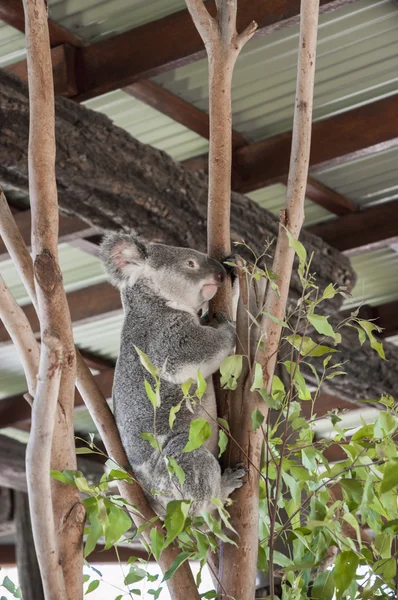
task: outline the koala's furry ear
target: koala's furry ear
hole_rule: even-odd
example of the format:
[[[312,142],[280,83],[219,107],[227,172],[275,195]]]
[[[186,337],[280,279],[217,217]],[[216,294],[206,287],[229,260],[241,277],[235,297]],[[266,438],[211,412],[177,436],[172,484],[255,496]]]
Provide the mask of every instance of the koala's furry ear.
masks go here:
[[[101,258],[104,263],[106,270],[111,281],[115,286],[120,286],[129,279],[131,285],[143,270],[145,266],[145,262],[148,256],[145,244],[141,241],[133,234],[129,234],[122,232],[112,232],[106,234],[101,243]]]

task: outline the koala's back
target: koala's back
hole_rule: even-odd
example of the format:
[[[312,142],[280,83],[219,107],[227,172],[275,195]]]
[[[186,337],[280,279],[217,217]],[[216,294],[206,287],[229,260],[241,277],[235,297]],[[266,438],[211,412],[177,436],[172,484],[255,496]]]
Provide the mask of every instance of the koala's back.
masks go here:
[[[134,469],[149,461],[155,452],[148,441],[139,434],[146,433],[155,434],[163,448],[174,438],[179,438],[179,447],[188,441],[190,422],[194,419],[205,415],[201,407],[197,407],[192,414],[183,401],[171,431],[169,424],[170,409],[184,399],[181,385],[162,379],[160,387],[161,405],[156,410],[156,427],[154,417],[154,410],[145,390],[145,379],[153,385],[153,378],[142,365],[135,347],[145,352],[157,367],[161,370],[163,358],[167,360],[170,354],[169,340],[176,340],[172,334],[173,330],[184,330],[184,321],[194,318],[187,313],[169,308],[164,299],[150,294],[146,288],[138,283],[134,288],[127,291],[129,307],[125,317],[122,334],[120,352],[115,371],[113,394],[114,409],[116,421],[129,461]],[[206,411],[215,416],[216,411],[213,387],[210,377],[206,396],[201,402],[206,405]],[[181,344],[189,344],[189,340],[178,337]],[[210,423],[216,432],[216,425]],[[177,369],[180,365],[172,365]]]

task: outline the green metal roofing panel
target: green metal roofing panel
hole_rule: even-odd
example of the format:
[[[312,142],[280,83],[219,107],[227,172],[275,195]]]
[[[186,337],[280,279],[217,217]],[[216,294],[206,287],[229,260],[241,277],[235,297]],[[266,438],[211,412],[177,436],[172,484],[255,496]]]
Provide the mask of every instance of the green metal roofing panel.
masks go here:
[[[286,190],[286,186],[282,184],[275,184],[264,188],[259,189],[246,195],[247,196],[277,216],[285,204]],[[322,207],[314,203],[306,197],[305,204],[305,227],[319,222],[328,220],[336,217],[334,215]]]
[[[319,119],[396,92],[398,88],[397,54],[398,50],[398,6],[389,0],[360,0],[333,12],[320,16],[314,101],[314,120]],[[258,140],[291,129],[294,103],[297,61],[299,25],[277,31],[268,36],[261,36],[248,43],[243,50],[236,65],[233,86],[233,126],[250,140]],[[204,110],[208,108],[207,61],[202,60],[193,64],[164,73],[155,78],[157,82]]]
[[[105,281],[106,277],[104,269],[100,260],[69,244],[64,243],[59,245],[59,260],[63,276],[66,291],[69,292]],[[0,273],[16,299],[20,305],[28,304],[30,301],[17,271],[11,260],[0,262]]]
[[[100,38],[113,36],[124,31],[135,28],[146,23],[163,17],[186,7],[185,0],[61,0],[49,0],[49,10],[50,18],[72,31],[87,41],[91,42]]]
[[[122,90],[117,90],[88,101],[84,104],[89,108],[106,114],[118,126],[123,128],[140,141],[153,146],[166,152],[176,160],[182,160],[208,151],[208,141],[172,119],[131,96]]]
[[[398,147],[383,150],[368,156],[326,168],[315,169],[311,171],[314,176],[326,185],[348,197],[362,207],[378,203],[382,201],[390,201],[398,198]],[[397,72],[398,70],[398,55],[397,57]]]
[[[23,34],[0,20],[0,69],[11,63],[24,59],[26,54],[25,45],[25,39]]]
[[[351,298],[346,301],[343,308],[348,308],[355,307],[362,303],[366,303],[375,306],[398,299],[398,253],[393,249],[388,247],[377,250],[366,252],[351,258],[352,265],[358,276],[358,279]]]
[[[74,326],[74,336],[75,344],[80,348],[108,359],[116,361],[119,353],[120,337],[123,320],[123,315],[121,311],[120,314],[98,320],[92,323],[83,324],[80,326]]]

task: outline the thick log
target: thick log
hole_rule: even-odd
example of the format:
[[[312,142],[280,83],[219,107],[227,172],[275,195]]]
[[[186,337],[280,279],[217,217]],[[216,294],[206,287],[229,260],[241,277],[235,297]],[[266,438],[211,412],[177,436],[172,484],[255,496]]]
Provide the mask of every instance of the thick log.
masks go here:
[[[44,600],[44,595],[40,573],[33,539],[29,507],[28,495],[24,492],[14,491],[14,497],[15,513],[14,518],[16,526],[16,560],[20,585],[23,595],[24,600]]]
[[[56,102],[57,176],[60,207],[70,214],[79,216],[91,224],[106,229],[134,229],[146,239],[205,250],[206,245],[207,184],[204,176],[187,171],[164,153],[138,142],[125,131],[114,126],[108,118],[66,99],[58,98]],[[0,73],[0,182],[6,187],[13,187],[23,191],[27,191],[28,99],[26,85],[9,75]],[[276,237],[278,225],[275,217],[244,196],[232,194],[231,228],[233,241],[244,239],[255,252],[262,253],[265,241]],[[305,232],[301,238],[309,253],[314,253],[313,267],[321,287],[332,281],[352,287],[356,277],[347,259],[317,238]],[[342,304],[340,297],[336,296],[326,309],[333,312]],[[296,297],[301,287],[296,276],[292,282],[292,295]]]
[[[0,486],[13,489],[27,493],[25,457],[26,446],[20,442],[6,436],[0,434]],[[92,482],[98,483],[104,471],[103,465],[95,461],[85,458],[78,458],[78,469],[81,470],[87,479]]]

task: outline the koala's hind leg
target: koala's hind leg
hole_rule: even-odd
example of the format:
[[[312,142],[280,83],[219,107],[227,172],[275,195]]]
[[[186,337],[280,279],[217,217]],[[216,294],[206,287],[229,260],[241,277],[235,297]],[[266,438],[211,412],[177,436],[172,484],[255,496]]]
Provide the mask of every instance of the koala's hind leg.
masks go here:
[[[210,500],[215,497],[225,501],[232,491],[243,484],[242,478],[245,474],[244,469],[233,470],[228,468],[222,476],[220,466],[214,455],[204,447],[195,450],[191,452],[183,453],[182,451],[186,443],[186,436],[178,436],[167,443],[163,449],[162,457],[158,456],[158,460],[152,462],[145,470],[151,483],[149,488],[143,471],[135,471],[138,477],[147,489],[154,489],[157,502],[165,506],[169,500],[184,499],[193,501],[192,513],[198,515],[203,510],[212,510],[216,507]],[[180,484],[176,476],[170,476],[166,465],[165,456],[174,458],[179,466],[183,469],[185,477],[183,485]]]

